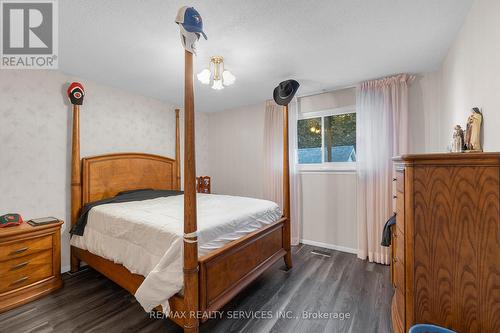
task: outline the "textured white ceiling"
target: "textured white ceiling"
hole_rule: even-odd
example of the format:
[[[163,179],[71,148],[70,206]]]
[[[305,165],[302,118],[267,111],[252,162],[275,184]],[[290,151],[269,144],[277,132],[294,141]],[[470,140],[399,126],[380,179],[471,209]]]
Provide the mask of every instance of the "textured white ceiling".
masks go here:
[[[235,84],[221,91],[216,91],[195,81],[196,111],[212,112],[260,102],[272,97],[273,87],[283,79],[296,78],[301,84],[300,95],[354,84],[362,80],[403,72],[422,72],[437,69],[464,19],[472,0],[297,0],[210,0],[189,2],[173,0],[59,0],[60,20],[60,69],[64,72],[183,106],[183,49],[180,42],[178,28],[174,21],[178,8],[184,5],[194,6],[202,15],[209,41],[201,40],[198,45],[198,56],[195,60],[195,73],[206,67],[210,55],[223,55],[226,67],[238,77]]]

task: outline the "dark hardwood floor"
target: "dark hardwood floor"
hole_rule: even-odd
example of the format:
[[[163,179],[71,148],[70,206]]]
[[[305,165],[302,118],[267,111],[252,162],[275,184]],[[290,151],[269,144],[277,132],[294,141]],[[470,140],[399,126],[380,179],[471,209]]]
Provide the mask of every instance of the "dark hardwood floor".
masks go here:
[[[240,294],[222,310],[222,319],[211,319],[201,326],[200,332],[310,332],[314,333],[329,332],[378,333],[391,332],[390,315],[390,302],[393,291],[388,267],[362,261],[350,254],[301,245],[294,248],[294,268],[289,271],[284,271],[284,264],[280,261]],[[177,333],[183,331],[169,320],[150,318],[130,294],[95,271],[87,269],[75,275],[64,274],[64,288],[39,300],[10,311],[0,314],[0,332],[14,333],[19,332],[161,332]],[[331,257],[322,256],[311,253],[314,249],[329,252]],[[322,313],[331,318],[313,318],[318,313]],[[285,318],[279,318],[276,313],[281,313]],[[254,318],[246,318],[253,312]],[[305,312],[311,318],[304,318]],[[344,314],[344,319],[337,318]]]

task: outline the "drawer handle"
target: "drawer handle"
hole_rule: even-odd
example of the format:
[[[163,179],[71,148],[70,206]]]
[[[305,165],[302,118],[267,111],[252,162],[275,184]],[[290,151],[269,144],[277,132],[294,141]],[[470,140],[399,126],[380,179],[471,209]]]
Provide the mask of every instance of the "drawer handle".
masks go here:
[[[15,255],[20,254],[28,250],[30,248],[28,247],[23,247],[25,248],[21,248],[10,253],[10,255]]]
[[[393,257],[393,261],[394,263],[398,262],[397,258],[395,257]]]
[[[11,286],[17,285],[22,283],[29,279],[29,276],[24,276],[26,277],[23,277],[11,283]]]
[[[397,199],[397,195],[393,195],[393,199]]]
[[[11,272],[12,271],[23,268],[23,267],[27,266],[30,262],[31,261],[27,261],[16,265],[11,268]]]
[[[393,178],[392,181],[397,181],[397,178]]]
[[[392,237],[397,238],[397,233],[396,232],[392,235],[395,235]]]

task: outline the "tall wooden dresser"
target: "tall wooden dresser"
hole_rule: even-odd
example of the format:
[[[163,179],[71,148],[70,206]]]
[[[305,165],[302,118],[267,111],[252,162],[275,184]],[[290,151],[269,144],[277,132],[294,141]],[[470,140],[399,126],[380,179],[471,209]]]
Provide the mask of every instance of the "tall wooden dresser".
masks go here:
[[[500,177],[500,153],[464,153],[460,154],[442,154],[408,155],[394,158],[396,169],[396,227],[393,233],[393,281],[395,288],[391,311],[394,333],[407,332],[414,323],[432,323],[465,333],[479,333],[500,332],[500,201],[499,197]]]

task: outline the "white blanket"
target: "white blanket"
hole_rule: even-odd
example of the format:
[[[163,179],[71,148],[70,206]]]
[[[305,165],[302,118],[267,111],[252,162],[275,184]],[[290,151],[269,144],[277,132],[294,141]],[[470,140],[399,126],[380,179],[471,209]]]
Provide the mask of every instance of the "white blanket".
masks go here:
[[[124,203],[105,204],[91,209],[83,236],[73,236],[70,244],[112,261],[123,265],[130,271],[146,277],[134,296],[147,312],[161,304],[164,312],[169,313],[168,299],[181,290],[183,286],[182,260],[183,242],[183,195]],[[282,215],[278,205],[270,201],[242,197],[207,194],[197,194],[198,243],[199,256],[203,256],[229,242],[239,238],[279,219]]]

